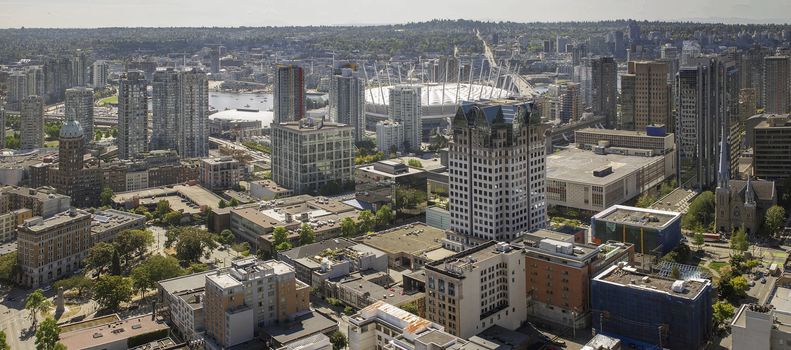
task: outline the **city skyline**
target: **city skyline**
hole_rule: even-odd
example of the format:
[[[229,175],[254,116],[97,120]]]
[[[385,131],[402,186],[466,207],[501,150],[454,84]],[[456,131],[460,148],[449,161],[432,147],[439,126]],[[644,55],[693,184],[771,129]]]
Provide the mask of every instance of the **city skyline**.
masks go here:
[[[353,6],[339,6],[337,2],[310,0],[297,3],[270,3],[264,5],[248,0],[237,0],[215,3],[204,0],[192,1],[188,7],[178,0],[123,2],[118,1],[72,0],[64,1],[42,0],[25,1],[3,0],[0,4],[5,10],[0,16],[0,28],[34,27],[41,28],[151,27],[185,27],[206,26],[229,27],[247,26],[260,27],[269,26],[342,25],[378,25],[425,21],[436,19],[464,19],[488,21],[541,22],[592,21],[626,19],[657,21],[695,21],[711,23],[789,23],[791,16],[784,18],[778,14],[791,13],[791,3],[778,0],[762,0],[760,4],[746,3],[742,0],[698,0],[694,1],[670,0],[661,2],[608,0],[593,2],[582,0],[569,0],[561,13],[554,10],[555,3],[522,2],[515,0],[500,1],[498,6],[485,6],[469,0],[425,2],[409,0],[391,4],[391,11],[380,11],[377,3],[358,2]],[[260,6],[260,10],[231,13],[229,9]],[[92,16],[87,18],[79,14],[85,7],[90,7]],[[233,15],[222,19],[223,11]],[[151,11],[149,6],[156,6],[160,11]],[[678,15],[678,8],[684,8],[683,15]],[[178,11],[181,16],[169,16]],[[115,16],[121,12],[125,16]]]

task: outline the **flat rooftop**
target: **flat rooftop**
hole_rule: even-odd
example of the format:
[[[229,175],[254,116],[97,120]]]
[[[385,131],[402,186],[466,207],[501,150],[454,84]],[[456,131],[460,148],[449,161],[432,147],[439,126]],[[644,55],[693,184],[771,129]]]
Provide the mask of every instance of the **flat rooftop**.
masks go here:
[[[170,329],[162,319],[153,320],[150,314],[115,322],[105,325],[67,332],[60,334],[60,341],[69,349],[82,349],[88,347],[99,347],[104,344],[108,344],[142,335]]]
[[[82,210],[76,209],[73,214],[69,211],[62,212],[51,217],[37,221],[41,217],[35,217],[24,221],[23,226],[29,231],[35,233],[51,229],[52,228],[61,225],[78,221],[87,217],[90,218],[90,214],[87,212]]]
[[[444,230],[432,227],[422,223],[414,223],[364,236],[355,240],[361,243],[370,246],[390,254],[402,252],[408,253],[414,255],[418,255],[424,252],[428,252],[442,247],[441,240],[446,237]]]
[[[364,165],[357,168],[356,171],[362,171],[374,174],[379,176],[391,178],[395,178],[413,175],[419,173],[424,172],[424,170],[411,167],[407,167],[407,171],[401,173],[395,174],[382,171],[375,169],[373,164],[368,165]],[[395,163],[400,164],[400,162],[390,162]]]
[[[770,297],[766,303],[773,305],[775,309],[780,312],[791,314],[791,288],[784,287],[778,284],[778,285],[775,291]]]
[[[188,206],[191,204],[198,206],[206,206],[213,209],[217,209],[219,203],[222,198],[210,191],[198,185],[177,185],[173,186],[166,186],[155,188],[151,188],[135,191],[131,191],[118,193],[113,196],[113,202],[121,204],[131,200],[139,199],[143,202],[148,199],[152,202],[157,202],[162,199],[164,199],[171,203],[171,208],[175,210],[187,208],[192,212],[198,209]]]
[[[261,331],[281,344],[287,344],[301,339],[306,338],[318,333],[322,333],[327,334],[338,327],[338,323],[314,311],[313,311],[298,317],[293,320],[288,322],[275,324],[262,328]]]
[[[312,132],[329,131],[343,129],[352,129],[351,125],[326,121],[320,122],[320,118],[314,118],[311,124],[307,121],[308,117],[300,121],[293,121],[277,124],[273,124],[274,127],[300,132]],[[322,127],[318,127],[321,123]]]
[[[229,156],[225,156],[221,157],[217,157],[205,158],[201,159],[201,162],[212,165],[226,164],[230,164],[237,163],[239,162],[233,158]]]
[[[664,162],[664,157],[660,156],[653,157],[631,156],[614,154],[600,155],[590,151],[570,147],[547,156],[546,176],[547,180],[556,180],[568,182],[604,186],[617,181],[642,168],[658,162]],[[593,175],[593,171],[602,169],[612,167],[613,172],[607,176],[599,177]]]
[[[222,274],[215,274],[207,276],[206,277],[207,280],[211,281],[223,289],[226,289],[241,286],[243,285],[229,274],[225,273]]]
[[[649,135],[644,131],[619,130],[611,129],[585,128],[575,131],[581,133],[590,133],[604,135],[632,136],[648,137],[649,138],[664,139],[668,137],[673,137],[673,133],[668,133],[663,136],[653,136]]]
[[[681,214],[676,212],[670,212],[658,210],[624,206],[619,205],[615,205],[593,216],[594,219],[604,221],[658,229],[662,228],[675,221],[680,220]]]
[[[145,216],[136,214],[113,209],[109,209],[107,210],[97,211],[93,216],[91,227],[91,232],[101,232],[120,226],[130,224],[137,221],[145,222],[146,218]]]
[[[637,272],[635,268],[629,267],[621,268],[617,266],[612,266],[593,279],[603,281],[629,288],[636,288],[644,290],[648,292],[663,293],[674,297],[688,299],[692,300],[697,299],[703,289],[711,284],[710,280],[689,279],[685,281],[684,290],[682,293],[672,291],[672,287],[676,280],[650,276]]]
[[[185,291],[198,289],[205,287],[205,280],[207,275],[214,274],[218,270],[207,271],[188,275],[165,280],[159,281],[158,283],[161,289],[168,293],[173,294]]]

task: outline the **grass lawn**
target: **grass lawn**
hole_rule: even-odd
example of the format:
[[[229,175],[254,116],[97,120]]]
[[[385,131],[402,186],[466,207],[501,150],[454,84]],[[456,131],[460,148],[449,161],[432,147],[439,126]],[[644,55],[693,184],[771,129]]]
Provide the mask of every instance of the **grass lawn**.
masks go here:
[[[720,273],[720,269],[725,266],[726,266],[730,265],[726,262],[718,261],[713,261],[708,264],[708,267]]]
[[[97,105],[102,106],[103,106],[107,104],[117,104],[118,102],[118,95],[112,95],[114,96],[107,97],[102,99],[97,102]]]

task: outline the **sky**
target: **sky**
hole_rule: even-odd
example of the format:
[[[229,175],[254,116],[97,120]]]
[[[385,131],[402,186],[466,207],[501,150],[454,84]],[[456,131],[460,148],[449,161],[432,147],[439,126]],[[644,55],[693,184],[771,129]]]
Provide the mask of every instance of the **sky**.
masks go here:
[[[523,0],[287,0],[24,0],[0,0],[0,27],[131,27],[232,26],[340,25],[390,24],[440,19],[456,19],[460,18],[478,20],[528,22],[541,21],[588,21],[629,18],[641,20],[669,20],[722,21],[736,23],[791,23],[791,0]]]

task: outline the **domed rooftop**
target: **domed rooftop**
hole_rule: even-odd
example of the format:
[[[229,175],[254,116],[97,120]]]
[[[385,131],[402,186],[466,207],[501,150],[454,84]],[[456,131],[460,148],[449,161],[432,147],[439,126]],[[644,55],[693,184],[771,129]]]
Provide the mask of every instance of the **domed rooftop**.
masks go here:
[[[76,138],[83,137],[84,133],[80,123],[74,120],[70,120],[65,123],[60,130],[59,137],[62,138]]]

